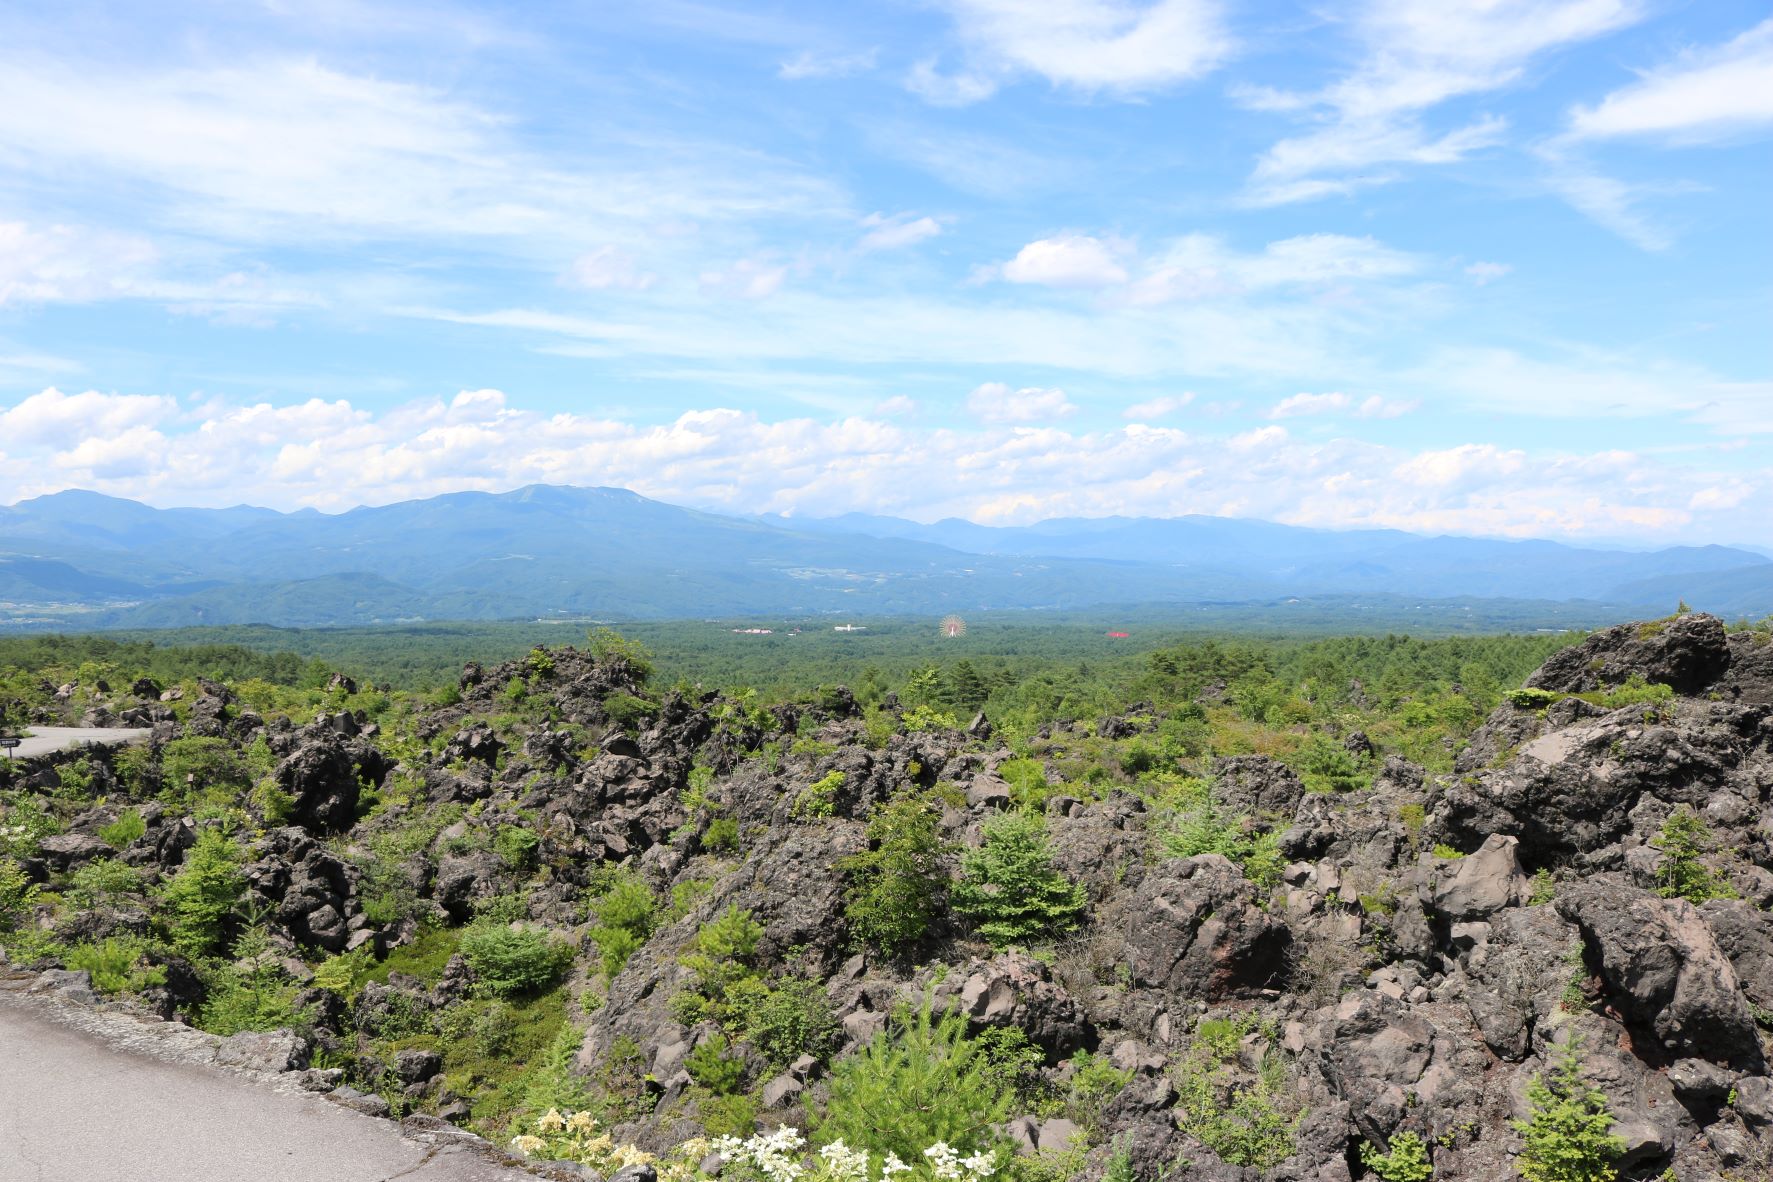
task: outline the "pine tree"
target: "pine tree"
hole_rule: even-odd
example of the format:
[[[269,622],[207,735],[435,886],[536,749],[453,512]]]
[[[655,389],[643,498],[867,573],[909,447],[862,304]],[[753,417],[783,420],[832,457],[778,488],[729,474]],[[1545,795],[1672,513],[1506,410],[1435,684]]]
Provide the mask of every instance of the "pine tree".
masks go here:
[[[1550,1072],[1535,1075],[1527,1090],[1530,1112],[1528,1119],[1512,1123],[1526,1140],[1516,1166],[1527,1182],[1614,1182],[1617,1176],[1615,1164],[1626,1148],[1623,1139],[1611,1133],[1613,1120],[1604,1091],[1590,1085],[1582,1073],[1579,1054],[1580,1041],[1573,1033],[1557,1051]]]
[[[962,859],[962,876],[953,893],[955,911],[975,923],[980,933],[998,947],[1071,930],[1088,902],[1084,890],[1052,866],[1045,821],[1031,813],[1006,813],[985,823],[983,847],[968,852]]]

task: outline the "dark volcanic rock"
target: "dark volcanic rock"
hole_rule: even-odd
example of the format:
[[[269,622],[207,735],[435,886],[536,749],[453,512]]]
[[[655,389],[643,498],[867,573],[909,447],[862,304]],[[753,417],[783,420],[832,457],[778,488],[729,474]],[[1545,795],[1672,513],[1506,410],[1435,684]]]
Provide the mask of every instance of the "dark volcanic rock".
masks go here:
[[[1652,684],[1668,684],[1679,694],[1698,695],[1719,679],[1730,666],[1730,651],[1722,621],[1708,614],[1689,614],[1662,620],[1620,625],[1597,633],[1576,647],[1555,654],[1525,682],[1529,687],[1568,693],[1588,692],[1621,685],[1635,675]]]

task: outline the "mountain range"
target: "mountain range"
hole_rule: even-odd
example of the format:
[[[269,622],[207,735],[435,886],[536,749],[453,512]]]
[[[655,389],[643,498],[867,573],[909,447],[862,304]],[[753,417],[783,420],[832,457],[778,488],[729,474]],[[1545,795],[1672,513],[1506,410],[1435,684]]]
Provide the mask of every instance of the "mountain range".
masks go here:
[[[622,489],[534,485],[503,494],[463,492],[334,514],[252,508],[162,509],[86,491],[67,491],[0,508],[0,628],[157,627],[251,623],[316,626],[436,619],[495,619],[568,615],[643,618],[1073,609],[1106,604],[1272,603],[1289,597],[1586,602],[1622,613],[1672,609],[1677,600],[1727,616],[1773,614],[1773,560],[1750,549],[1713,545],[1636,551],[1371,530],[1332,531],[1218,517],[1056,519],[1021,527],[994,527],[953,519],[932,524],[857,514],[821,519],[724,516],[672,506]]]

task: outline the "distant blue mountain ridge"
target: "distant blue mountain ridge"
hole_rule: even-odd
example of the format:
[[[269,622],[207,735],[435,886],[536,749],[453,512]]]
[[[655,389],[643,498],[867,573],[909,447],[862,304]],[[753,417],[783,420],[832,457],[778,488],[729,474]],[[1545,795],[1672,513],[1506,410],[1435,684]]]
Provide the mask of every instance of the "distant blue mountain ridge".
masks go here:
[[[623,489],[534,485],[504,493],[462,492],[333,514],[246,507],[161,509],[88,491],[67,491],[0,508],[0,627],[148,627],[207,624],[348,625],[418,619],[500,619],[573,613],[625,619],[1077,609],[1093,605],[1273,603],[1291,597],[1585,601],[1620,609],[1670,611],[1678,600],[1730,617],[1773,614],[1773,560],[1751,549],[1712,545],[1643,550],[1585,548],[1552,542],[1419,535],[1393,530],[1327,530],[1220,517],[1056,519],[1019,527],[994,527],[953,519],[930,523],[856,514],[821,519],[727,516],[672,506]]]

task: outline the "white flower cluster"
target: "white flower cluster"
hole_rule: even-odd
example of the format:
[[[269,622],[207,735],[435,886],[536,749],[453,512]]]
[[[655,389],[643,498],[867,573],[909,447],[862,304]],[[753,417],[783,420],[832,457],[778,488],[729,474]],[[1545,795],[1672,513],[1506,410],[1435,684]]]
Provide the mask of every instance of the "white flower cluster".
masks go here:
[[[818,1164],[810,1169],[801,1156],[806,1144],[804,1137],[792,1127],[785,1126],[745,1139],[730,1136],[715,1139],[711,1147],[727,1162],[752,1166],[769,1182],[894,1182],[898,1176],[914,1169],[891,1152],[886,1155],[877,1178],[871,1175],[868,1154],[837,1140],[817,1151]],[[982,1151],[963,1158],[946,1142],[939,1142],[925,1151],[932,1175],[942,1182],[985,1182],[996,1170],[995,1157]]]

